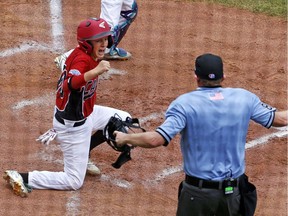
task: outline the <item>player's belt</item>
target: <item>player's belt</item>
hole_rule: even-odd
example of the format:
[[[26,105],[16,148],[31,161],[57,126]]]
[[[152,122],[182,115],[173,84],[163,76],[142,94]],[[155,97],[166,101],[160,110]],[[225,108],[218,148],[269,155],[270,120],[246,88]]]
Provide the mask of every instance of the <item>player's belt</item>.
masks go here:
[[[233,187],[238,187],[239,185],[239,179],[241,176],[238,178],[231,180],[215,181],[206,180],[195,177],[194,177],[187,175],[185,177],[185,181],[187,184],[201,188],[218,189],[220,189],[219,190],[224,188],[227,182],[228,181],[229,181],[229,184]]]
[[[65,125],[65,123],[64,119],[62,119],[56,112],[55,116],[56,120],[60,123],[64,125]],[[86,121],[86,119],[81,120],[83,121],[78,121],[74,123],[73,127],[77,127],[83,125]]]

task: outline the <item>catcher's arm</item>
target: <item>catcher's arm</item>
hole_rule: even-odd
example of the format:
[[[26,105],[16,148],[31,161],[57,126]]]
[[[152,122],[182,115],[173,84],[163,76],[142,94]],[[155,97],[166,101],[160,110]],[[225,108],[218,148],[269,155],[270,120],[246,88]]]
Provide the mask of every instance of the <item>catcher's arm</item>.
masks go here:
[[[154,148],[165,144],[166,140],[157,132],[155,131],[150,132],[140,133],[129,134],[117,131],[114,132],[115,140],[117,146],[122,146],[128,143],[135,147],[138,146],[144,148]]]

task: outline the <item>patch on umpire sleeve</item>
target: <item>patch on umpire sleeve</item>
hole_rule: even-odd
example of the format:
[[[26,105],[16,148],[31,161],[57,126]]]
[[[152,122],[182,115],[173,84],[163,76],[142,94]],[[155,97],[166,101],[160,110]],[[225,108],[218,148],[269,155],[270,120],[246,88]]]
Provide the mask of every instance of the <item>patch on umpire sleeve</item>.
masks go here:
[[[265,108],[269,110],[273,110],[274,108],[267,104],[262,102],[261,105]]]

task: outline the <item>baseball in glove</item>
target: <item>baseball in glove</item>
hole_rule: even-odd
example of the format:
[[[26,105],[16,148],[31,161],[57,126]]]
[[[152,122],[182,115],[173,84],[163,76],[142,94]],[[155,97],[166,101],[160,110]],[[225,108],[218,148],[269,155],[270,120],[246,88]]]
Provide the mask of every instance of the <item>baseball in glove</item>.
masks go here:
[[[147,131],[141,127],[137,118],[129,118],[128,116],[124,122],[119,115],[117,114],[116,114],[110,118],[108,122],[103,131],[103,135],[105,136],[106,140],[107,143],[115,150],[121,152],[121,153],[115,163],[112,164],[113,167],[118,169],[119,168],[125,163],[130,160],[131,160],[131,151],[134,147],[127,144],[126,144],[122,146],[118,146],[115,140],[115,136],[113,135],[114,131],[120,131],[124,133],[127,133],[131,131],[134,133],[133,128],[142,130],[143,132]]]

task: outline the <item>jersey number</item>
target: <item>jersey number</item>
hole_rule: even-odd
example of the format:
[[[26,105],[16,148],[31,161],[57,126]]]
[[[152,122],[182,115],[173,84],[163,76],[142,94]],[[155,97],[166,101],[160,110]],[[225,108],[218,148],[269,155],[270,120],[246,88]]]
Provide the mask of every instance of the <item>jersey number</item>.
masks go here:
[[[64,97],[63,84],[66,77],[66,70],[64,70],[59,79],[57,83],[57,94],[58,92],[61,98],[62,98]]]
[[[97,86],[98,79],[93,80],[92,82],[92,80],[87,83],[85,89],[84,96],[84,100],[85,100],[93,96],[96,90]]]

